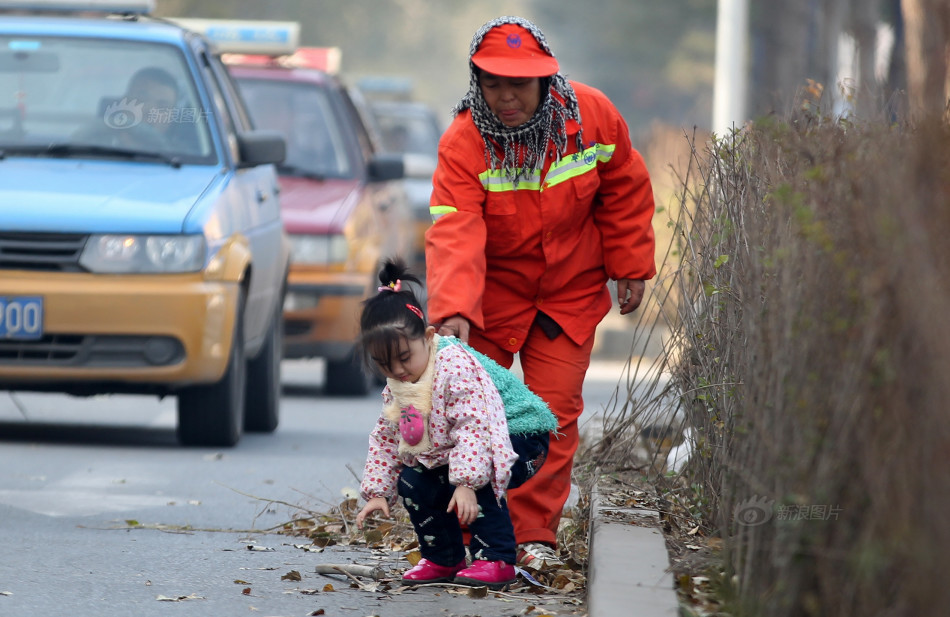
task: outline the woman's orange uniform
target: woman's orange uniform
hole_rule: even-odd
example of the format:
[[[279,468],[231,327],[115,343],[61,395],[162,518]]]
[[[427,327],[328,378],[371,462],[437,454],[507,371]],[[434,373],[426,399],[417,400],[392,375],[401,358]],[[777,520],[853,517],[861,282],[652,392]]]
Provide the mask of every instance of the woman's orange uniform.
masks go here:
[[[598,90],[573,81],[583,128],[583,146],[576,145],[577,121],[567,121],[567,150],[558,160],[551,145],[541,169],[512,181],[506,170],[488,169],[484,142],[467,109],[458,114],[441,139],[430,207],[434,222],[425,235],[429,318],[435,324],[458,314],[472,323],[471,345],[508,368],[519,352],[526,383],[548,403],[559,419],[559,433],[551,441],[550,454],[540,474],[508,496],[518,542],[555,542],[556,528],[569,491],[572,460],[578,444],[577,420],[584,408],[581,394],[596,327],[612,306],[607,279],[647,280],[655,276],[652,187],[643,159],[632,146],[627,125],[613,104]],[[536,320],[540,310],[564,331],[554,339],[546,335]]]

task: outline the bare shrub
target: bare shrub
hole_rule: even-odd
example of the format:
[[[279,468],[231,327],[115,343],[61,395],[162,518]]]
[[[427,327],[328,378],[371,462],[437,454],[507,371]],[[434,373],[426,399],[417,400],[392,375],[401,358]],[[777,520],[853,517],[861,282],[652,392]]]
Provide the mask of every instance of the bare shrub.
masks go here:
[[[734,611],[751,615],[937,615],[950,603],[950,588],[940,580],[943,553],[950,544],[950,476],[944,466],[950,457],[950,384],[950,325],[950,130],[939,120],[893,125],[832,120],[810,111],[785,122],[764,122],[699,146],[683,179],[682,204],[675,221],[677,262],[660,272],[656,302],[676,301],[663,356],[645,367],[631,361],[626,394],[606,416],[604,438],[586,454],[604,468],[631,466],[655,472],[658,490],[683,506],[707,532],[725,538],[727,574],[734,574],[740,601]],[[693,452],[685,469],[671,474],[654,437],[657,426],[670,428],[671,443],[687,438]]]

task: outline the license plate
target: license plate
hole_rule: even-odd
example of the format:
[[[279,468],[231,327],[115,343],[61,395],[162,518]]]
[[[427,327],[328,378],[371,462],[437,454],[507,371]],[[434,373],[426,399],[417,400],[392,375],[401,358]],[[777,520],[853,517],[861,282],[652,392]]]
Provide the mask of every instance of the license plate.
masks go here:
[[[0,339],[40,339],[43,334],[43,297],[27,297],[0,297]]]

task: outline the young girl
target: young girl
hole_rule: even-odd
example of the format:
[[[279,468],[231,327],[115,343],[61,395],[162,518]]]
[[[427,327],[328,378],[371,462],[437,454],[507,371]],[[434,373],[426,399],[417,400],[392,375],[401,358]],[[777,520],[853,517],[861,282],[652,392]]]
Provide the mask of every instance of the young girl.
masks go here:
[[[516,544],[505,497],[507,487],[519,484],[535,473],[546,455],[548,432],[557,428],[554,416],[542,401],[523,397],[528,388],[512,399],[521,403],[516,421],[520,432],[511,436],[502,397],[478,353],[450,338],[441,339],[426,321],[420,303],[405,283],[418,281],[401,263],[388,261],[381,270],[379,293],[366,301],[361,318],[361,341],[365,359],[387,377],[382,414],[371,434],[360,494],[367,502],[356,518],[359,528],[370,514],[380,510],[387,516],[399,492],[419,540],[422,560],[403,575],[403,584],[452,582],[500,588],[515,581]],[[462,526],[467,524],[473,561],[467,566]]]

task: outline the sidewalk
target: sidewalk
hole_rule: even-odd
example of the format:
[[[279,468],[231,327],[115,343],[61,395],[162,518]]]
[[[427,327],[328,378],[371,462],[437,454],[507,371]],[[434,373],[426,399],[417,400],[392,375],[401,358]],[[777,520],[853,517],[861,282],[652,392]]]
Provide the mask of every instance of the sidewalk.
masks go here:
[[[588,617],[677,617],[680,613],[679,604],[670,567],[669,554],[656,510],[612,506],[602,497],[595,485],[591,499],[589,554],[587,593]],[[630,355],[633,332],[627,324],[618,320],[614,324],[606,320],[598,330],[598,344],[592,359],[592,365],[587,377],[592,379],[619,378],[623,360]]]
[[[669,567],[669,556],[663,534],[659,526],[659,512],[652,510],[614,507],[605,503],[595,486],[592,496],[587,598],[588,617],[676,617],[679,613],[679,605]]]

